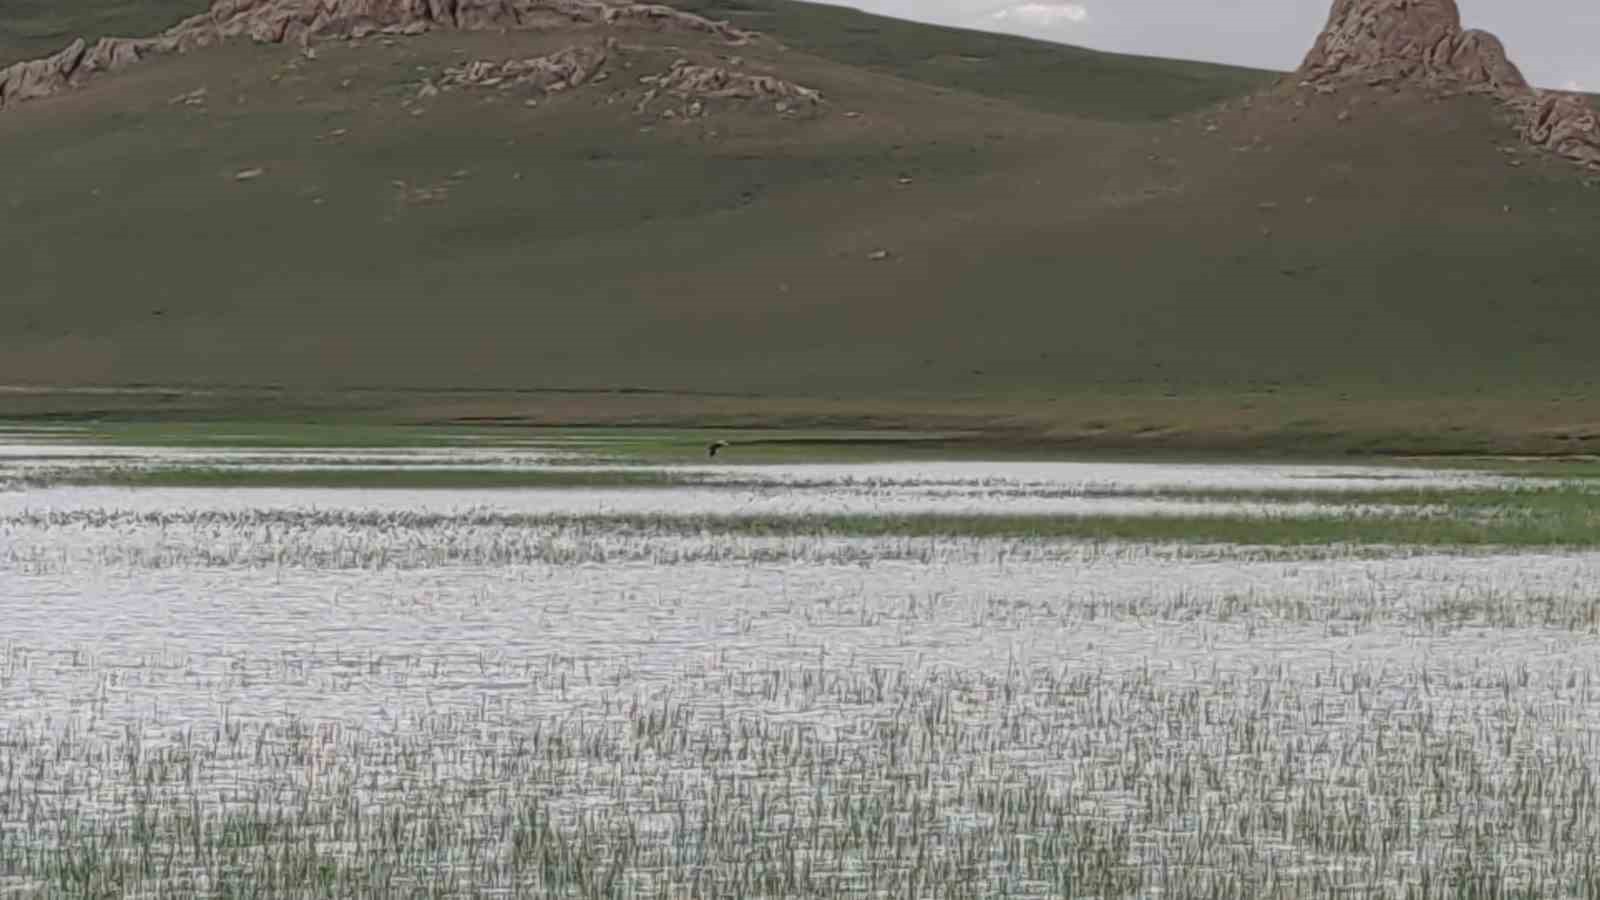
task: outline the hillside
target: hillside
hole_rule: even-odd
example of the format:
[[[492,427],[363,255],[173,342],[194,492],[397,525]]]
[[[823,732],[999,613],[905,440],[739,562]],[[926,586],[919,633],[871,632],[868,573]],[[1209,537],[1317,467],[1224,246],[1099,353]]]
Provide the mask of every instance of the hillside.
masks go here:
[[[505,33],[444,32],[316,44],[313,60],[294,47],[237,43],[145,61],[62,94],[0,110],[0,271],[6,272],[0,382],[36,389],[0,395],[0,415],[172,410],[241,415],[310,408],[404,417],[976,426],[1025,438],[1098,444],[1346,449],[1580,449],[1600,438],[1591,335],[1600,333],[1595,246],[1600,204],[1592,173],[1519,143],[1508,110],[1487,96],[1413,89],[1317,93],[1267,73],[1129,57],[917,25],[778,0],[677,5],[766,35],[737,48],[711,35],[575,28]],[[553,94],[478,86],[433,93],[461,63],[539,57],[618,39],[609,79]],[[821,93],[823,101],[779,111],[771,100],[638,101],[677,62],[758,73]],[[69,22],[39,4],[0,11],[0,59],[33,54],[41,35],[112,33],[138,24],[129,4],[79,2]],[[71,386],[134,389],[132,393],[62,393]]]
[[[0,66],[53,53],[77,38],[150,34],[204,8],[207,0],[8,0],[0,14]]]

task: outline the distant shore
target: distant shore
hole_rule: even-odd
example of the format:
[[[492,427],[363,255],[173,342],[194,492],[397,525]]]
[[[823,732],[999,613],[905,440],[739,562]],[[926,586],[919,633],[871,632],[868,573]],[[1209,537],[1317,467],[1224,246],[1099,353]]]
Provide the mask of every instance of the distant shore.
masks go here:
[[[1581,458],[1600,453],[1600,408],[1581,387],[1510,386],[1444,393],[1386,387],[1137,387],[1015,391],[959,395],[825,396],[693,393],[642,389],[408,390],[379,388],[312,391],[267,387],[97,386],[0,385],[0,422],[17,426],[87,422],[144,424],[255,422],[310,425],[325,429],[409,426],[516,431],[555,428],[711,430],[743,433],[744,445],[779,444],[828,452],[897,448],[901,451],[1041,455],[1103,451],[1296,457],[1480,457]]]

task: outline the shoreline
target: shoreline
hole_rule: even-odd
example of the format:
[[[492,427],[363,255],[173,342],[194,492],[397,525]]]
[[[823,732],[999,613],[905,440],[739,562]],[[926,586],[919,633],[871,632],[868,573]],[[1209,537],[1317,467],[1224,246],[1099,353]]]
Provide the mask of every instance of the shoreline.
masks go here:
[[[1447,393],[1399,392],[1387,386],[1266,388],[1200,386],[1066,387],[1053,391],[1031,386],[962,395],[779,395],[719,394],[635,388],[442,389],[348,388],[318,390],[272,387],[118,385],[0,385],[0,424],[16,428],[71,425],[203,427],[231,423],[322,429],[420,429],[505,435],[586,429],[626,435],[656,430],[729,436],[748,448],[776,445],[791,449],[1007,455],[1128,454],[1507,462],[1589,461],[1600,456],[1600,405],[1569,386],[1512,386]]]

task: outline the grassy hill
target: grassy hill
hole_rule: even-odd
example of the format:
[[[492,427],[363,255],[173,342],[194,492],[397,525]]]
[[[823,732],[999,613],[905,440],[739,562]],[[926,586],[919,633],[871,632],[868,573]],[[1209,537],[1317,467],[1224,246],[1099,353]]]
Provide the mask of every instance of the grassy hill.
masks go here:
[[[1258,70],[1105,53],[1052,43],[897,20],[835,6],[784,0],[683,0],[674,6],[774,36],[787,46],[849,66],[980,95],[1010,100],[1038,109],[1115,121],[1154,121],[1198,109],[1259,88],[1273,77]]]
[[[105,36],[139,36],[155,33],[206,8],[205,0],[52,0],[8,0],[0,13],[0,66],[53,53],[80,36],[90,40]]]
[[[547,99],[535,109],[494,90],[416,99],[421,81],[464,59],[530,56],[593,37],[580,34],[450,34],[322,47],[314,62],[281,47],[234,46],[141,65],[67,95],[0,112],[0,316],[0,383],[39,389],[0,395],[0,414],[357,411],[373,416],[544,421],[971,426],[1024,439],[1092,444],[1340,449],[1582,449],[1600,438],[1592,335],[1600,332],[1595,246],[1600,199],[1580,171],[1520,150],[1500,112],[1481,98],[1386,94],[1297,98],[1270,91],[1271,73],[1130,57],[900,22],[785,0],[679,3],[776,37],[738,51],[684,35],[633,35],[628,76]],[[632,74],[731,55],[827,94],[821,114],[786,118],[764,107],[727,109],[702,119],[642,117],[622,98]],[[78,3],[70,17],[39,4],[0,11],[0,57],[48,34],[138,29],[129,5]],[[132,388],[124,394],[62,392],[71,386]],[[203,87],[204,103],[172,102]]]

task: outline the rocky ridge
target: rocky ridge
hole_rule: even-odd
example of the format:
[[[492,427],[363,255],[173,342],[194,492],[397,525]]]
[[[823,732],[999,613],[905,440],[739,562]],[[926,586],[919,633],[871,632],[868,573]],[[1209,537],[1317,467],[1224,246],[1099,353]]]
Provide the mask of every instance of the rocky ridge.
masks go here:
[[[309,44],[318,40],[362,37],[376,33],[413,35],[436,29],[488,30],[543,29],[575,25],[705,33],[737,46],[756,37],[731,25],[662,5],[614,0],[215,0],[211,8],[151,38],[103,38],[92,45],[80,39],[53,55],[0,68],[0,108],[62,92],[98,74],[121,69],[151,55],[182,53],[245,36],[258,42]],[[1524,141],[1582,165],[1600,169],[1600,117],[1583,95],[1532,88],[1494,34],[1463,28],[1456,0],[1335,0],[1326,26],[1292,78],[1296,86],[1328,93],[1347,87],[1409,84],[1436,88],[1443,92],[1470,91],[1494,96],[1514,112]],[[807,89],[766,77],[686,65],[657,76],[656,95],[774,97],[780,102],[816,102]],[[557,89],[583,82],[594,74],[583,70],[604,65],[604,55],[576,51],[561,59],[527,61],[528,71],[514,71],[519,63],[498,63],[512,69],[497,73],[482,68],[463,81],[476,82],[509,77]]]
[[[507,87],[528,85],[548,93],[554,93],[581,86],[601,73],[616,47],[611,44],[596,46],[574,46],[540,57],[502,61],[478,60],[445,70],[439,84],[446,89],[456,87]],[[424,85],[423,93],[435,92],[432,83]]]
[[[641,110],[663,94],[694,102],[709,99],[733,99],[746,100],[770,98],[776,100],[780,112],[787,111],[791,103],[816,105],[823,100],[820,92],[779,78],[736,71],[725,67],[692,64],[687,60],[676,60],[667,72],[639,79],[649,88],[640,105]]]
[[[634,106],[636,114],[650,113],[652,104],[661,99],[672,98],[680,108],[662,111],[662,118],[697,117],[708,114],[712,101],[771,100],[776,113],[789,114],[822,104],[822,92],[773,76],[740,71],[741,58],[730,57],[727,66],[694,64],[687,59],[678,59],[664,72],[639,76],[636,83],[644,89]],[[446,69],[437,83],[425,82],[418,96],[426,97],[457,88],[531,88],[550,95],[611,79],[610,65],[627,51],[613,39],[600,44],[571,46],[544,56],[501,61],[476,60]],[[612,100],[628,98],[627,88],[612,95]]]
[[[258,42],[308,44],[317,40],[363,37],[375,33],[415,35],[434,29],[488,30],[541,29],[577,24],[660,31],[684,31],[710,34],[732,44],[743,44],[756,36],[727,24],[662,5],[611,0],[216,0],[208,11],[183,21],[157,36],[142,38],[104,38],[92,45],[80,38],[54,55],[0,68],[0,109],[23,101],[45,97],[64,91],[99,73],[115,71],[152,55],[183,53],[245,36]]]
[[[1293,77],[1298,86],[1328,93],[1354,86],[1416,84],[1448,91],[1463,91],[1492,95],[1520,117],[1523,140],[1584,166],[1600,168],[1600,118],[1582,95],[1536,89],[1529,84],[1498,38],[1484,31],[1463,28],[1456,0],[1336,0],[1327,25]]]

